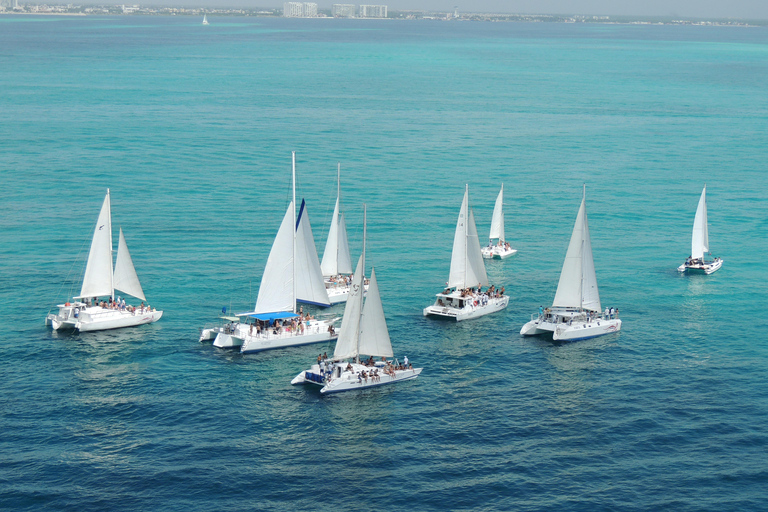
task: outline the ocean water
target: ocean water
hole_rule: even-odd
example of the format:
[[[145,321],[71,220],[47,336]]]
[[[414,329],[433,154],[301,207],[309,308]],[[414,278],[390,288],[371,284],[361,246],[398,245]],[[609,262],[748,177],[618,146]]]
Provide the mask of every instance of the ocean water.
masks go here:
[[[768,32],[765,28],[209,18],[210,27],[191,17],[5,17],[0,15],[0,313],[5,327],[0,356],[0,508],[11,510],[369,510],[765,510],[768,475],[767,286],[768,187],[765,180],[768,133]],[[335,198],[336,164],[342,163],[342,195],[354,260],[361,249],[363,203],[368,207],[367,264],[375,265],[395,353],[425,368],[419,379],[383,389],[329,396],[288,382],[331,343],[243,356],[197,342],[200,327],[214,322],[222,309],[251,308],[272,241],[289,200],[291,151],[296,151],[300,198],[305,197],[321,254]],[[115,230],[122,225],[149,303],[166,312],[159,323],[133,329],[78,335],[53,333],[43,325],[48,309],[77,292],[97,212],[109,186]],[[512,302],[504,312],[461,324],[423,319],[421,312],[446,282],[456,217],[466,183],[482,239],[487,231],[495,197],[504,182],[507,238],[519,252],[515,258],[487,264],[490,281],[505,286]],[[584,184],[602,303],[619,308],[624,322],[620,334],[567,344],[519,336],[519,329],[541,305],[551,304]],[[704,183],[708,188],[711,251],[726,263],[712,276],[680,276],[675,269],[688,256],[694,211]]]

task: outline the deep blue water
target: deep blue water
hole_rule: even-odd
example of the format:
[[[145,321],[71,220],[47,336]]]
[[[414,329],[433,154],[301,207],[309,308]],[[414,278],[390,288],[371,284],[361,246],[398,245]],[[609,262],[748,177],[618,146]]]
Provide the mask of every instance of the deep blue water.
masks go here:
[[[462,510],[765,510],[768,470],[767,283],[768,188],[765,177],[768,130],[768,30],[764,28],[212,18],[207,28],[191,17],[0,17],[0,318],[6,327],[0,351],[0,508],[12,510],[313,510],[317,509]],[[318,247],[322,252],[335,197],[336,162],[342,164],[342,195],[355,260],[361,248],[362,203],[368,204],[368,262],[376,267],[395,352],[426,368],[419,379],[388,388],[328,397],[288,382],[332,343],[245,356],[197,343],[200,326],[215,321],[222,308],[252,307],[270,246],[289,199],[290,151],[296,150],[300,195],[307,199]],[[134,329],[78,335],[52,334],[42,322],[50,307],[77,292],[95,220],[107,186],[112,192],[114,228],[123,227],[148,300],[166,313],[159,323]],[[513,297],[506,312],[459,324],[426,320],[420,315],[447,278],[453,232],[465,182],[483,239],[500,183],[505,182],[507,231],[518,257],[488,264],[489,276]],[[565,345],[517,335],[532,313],[551,302],[584,184],[602,304],[620,308],[624,324],[620,334]],[[711,250],[726,263],[712,276],[679,276],[675,269],[689,253],[693,215],[704,182],[708,187]]]

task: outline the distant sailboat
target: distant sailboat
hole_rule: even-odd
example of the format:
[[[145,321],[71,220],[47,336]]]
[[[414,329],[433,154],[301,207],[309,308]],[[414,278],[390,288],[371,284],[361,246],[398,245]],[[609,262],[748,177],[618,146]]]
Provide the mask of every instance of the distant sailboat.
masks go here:
[[[155,322],[162,316],[163,312],[152,309],[142,303],[139,307],[127,305],[123,306],[123,301],[115,301],[115,289],[146,302],[146,300],[136,272],[121,227],[119,233],[119,240],[117,256],[114,269],[112,265],[112,230],[110,193],[108,188],[94,232],[80,294],[74,298],[74,302],[58,305],[59,312],[49,314],[46,319],[46,325],[50,325],[55,330],[74,329],[85,332],[120,328]],[[110,297],[107,301],[99,301],[99,297]]]
[[[201,340],[210,339],[215,332],[214,346],[221,348],[241,347],[241,353],[247,353],[326,341],[336,337],[332,327],[333,321],[319,320],[297,314],[296,305],[298,301],[324,306],[329,304],[315,247],[305,202],[301,204],[297,219],[295,207],[295,151],[292,155],[292,187],[293,199],[287,209],[271,249],[263,274],[254,311],[235,315],[242,320],[223,327],[203,329]]]
[[[363,304],[363,283],[365,279],[365,235],[364,233],[363,249],[353,279],[332,361],[320,360],[308,370],[303,371],[292,380],[292,384],[312,383],[322,386],[320,393],[329,393],[354,390],[384,385],[416,378],[421,372],[423,368],[412,368],[407,364],[399,365],[385,359],[393,357],[393,353],[374,269],[371,275],[369,289]],[[369,360],[361,362],[360,355],[369,355]],[[377,357],[385,358],[383,361],[373,361]]]
[[[202,22],[202,25],[209,25],[209,23],[207,19],[207,15],[205,14],[204,13],[204,18]]]
[[[450,318],[460,321],[482,316],[499,311],[507,307],[510,298],[501,291],[490,288],[483,293],[480,288],[489,284],[481,251],[474,216],[468,205],[468,186],[467,184],[455,232],[448,284],[447,289],[437,295],[436,303],[423,310],[424,316],[436,316]]]
[[[691,255],[687,258],[686,262],[678,267],[678,271],[683,272],[687,270],[698,272],[702,271],[706,274],[710,274],[720,269],[723,263],[722,258],[713,258],[715,259],[707,262],[704,258],[705,253],[709,253],[708,226],[707,215],[706,192],[706,185],[705,185],[700,198],[695,216],[693,230],[692,234]]]
[[[497,197],[493,213],[489,237],[489,244],[482,248],[482,254],[485,259],[503,259],[516,254],[517,250],[511,248],[510,244],[506,242],[504,227],[503,200],[503,183],[500,192]],[[492,241],[497,240],[495,244]]]
[[[612,308],[602,314],[591,245],[586,208],[584,187],[583,196],[566,255],[552,307],[545,310],[541,309],[538,316],[532,315],[531,321],[525,324],[520,331],[521,335],[535,335],[553,332],[553,340],[576,340],[595,337],[619,331],[622,323]]]

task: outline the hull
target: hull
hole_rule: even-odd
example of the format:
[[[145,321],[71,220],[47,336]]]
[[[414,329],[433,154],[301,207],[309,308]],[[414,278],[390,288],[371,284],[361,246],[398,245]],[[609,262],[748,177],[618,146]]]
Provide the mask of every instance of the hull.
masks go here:
[[[201,342],[212,341],[217,337],[220,328],[201,328],[201,334],[199,340]]]
[[[682,273],[684,272],[695,273],[703,273],[707,275],[714,273],[722,267],[723,259],[717,258],[711,262],[687,262],[679,266],[677,270]]]
[[[235,335],[226,333],[222,331],[217,333],[214,340],[213,345],[215,347],[224,349],[235,348],[241,347],[244,343],[244,339]]]
[[[466,305],[460,308],[455,306],[435,304],[423,309],[423,316],[430,316],[454,319],[460,321],[472,319],[498,312],[508,307],[509,299],[508,295],[497,298],[492,298],[488,300],[487,304],[481,305]]]
[[[551,334],[554,341],[573,341],[591,338],[619,332],[621,328],[622,321],[617,318],[608,318],[604,315],[586,315],[580,312],[562,312],[554,311],[543,316],[539,316],[526,323],[521,329],[520,334],[524,336],[530,336],[546,334]]]
[[[348,298],[350,287],[349,285],[345,285],[333,283],[326,282],[326,292],[327,292],[330,304],[333,305],[342,303],[346,303]],[[364,293],[366,293],[368,289],[368,285],[364,285]]]
[[[339,371],[323,372],[317,363],[308,370],[303,371],[292,380],[290,384],[297,385],[306,383],[321,386],[320,392],[324,394],[358,390],[376,387],[414,379],[422,372],[423,368],[417,368],[394,371],[394,375],[383,373],[383,367],[378,366],[378,374],[375,378],[370,376],[363,378],[357,374],[361,371],[369,372],[372,368],[357,364],[353,364],[353,371]]]
[[[338,338],[338,333],[328,331],[330,327],[336,319],[328,321],[312,321],[310,326],[306,327],[303,332],[297,330],[296,332],[284,331],[278,334],[274,334],[272,330],[257,334],[251,334],[249,330],[242,326],[236,330],[233,336],[242,338],[241,354],[260,352],[266,350],[324,342]]]
[[[77,330],[81,332],[90,332],[128,327],[157,322],[163,315],[163,311],[136,310],[132,311],[106,309],[99,307],[87,307],[82,304],[61,306],[58,314],[49,314],[46,319],[46,325],[50,325],[54,331],[65,330]]]
[[[480,249],[484,259],[504,259],[514,255],[518,252],[514,249],[507,249],[503,247],[494,246],[490,247],[487,246]]]

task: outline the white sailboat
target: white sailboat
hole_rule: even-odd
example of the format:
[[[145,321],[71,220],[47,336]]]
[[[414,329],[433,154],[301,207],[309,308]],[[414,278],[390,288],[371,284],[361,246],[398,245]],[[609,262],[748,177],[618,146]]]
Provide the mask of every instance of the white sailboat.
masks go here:
[[[522,327],[520,335],[536,335],[552,332],[554,340],[580,340],[620,331],[622,321],[618,317],[618,311],[611,308],[602,313],[592,252],[585,201],[585,186],[583,196],[561,273],[559,282],[552,307],[545,310],[541,307],[538,315],[532,315],[531,320]]]
[[[487,275],[481,251],[474,217],[468,205],[468,186],[467,184],[458,220],[455,233],[448,285],[444,291],[437,294],[436,303],[423,310],[424,316],[435,316],[453,318],[458,321],[479,317],[502,310],[507,307],[510,298],[504,294],[503,286],[500,291],[490,287],[484,293],[481,289],[489,286]]]
[[[112,264],[112,230],[110,193],[108,189],[96,224],[80,293],[73,301],[58,305],[59,313],[50,313],[46,318],[46,325],[50,325],[54,330],[74,329],[83,332],[113,329],[155,322],[164,314],[144,305],[145,297],[137,275],[121,228],[120,227],[118,250],[114,270]],[[115,289],[141,300],[141,305],[137,307],[123,304],[125,300],[115,301]],[[110,297],[105,301],[99,301],[99,297]]]
[[[493,213],[489,237],[489,244],[481,249],[482,254],[485,259],[504,259],[517,253],[517,250],[512,248],[505,238],[503,206],[503,183],[500,192],[497,197]]]
[[[708,227],[706,197],[706,185],[705,185],[700,198],[695,216],[692,235],[691,254],[682,265],[678,266],[678,271],[683,272],[687,270],[694,272],[703,272],[706,274],[710,274],[720,269],[723,263],[722,258],[717,257],[709,261],[705,260],[705,253],[709,253]]]
[[[300,300],[307,303],[328,306],[329,302],[323,281],[305,202],[303,201],[297,218],[295,207],[295,151],[292,155],[292,184],[293,198],[285,214],[270,252],[263,274],[254,311],[236,315],[240,320],[221,327],[203,331],[201,339],[208,339],[216,332],[213,345],[220,348],[231,348],[240,347],[243,354],[278,348],[322,342],[337,337],[332,326],[334,320],[319,320],[297,313],[296,303]]]
[[[204,13],[204,18],[202,22],[202,25],[209,25],[209,23],[207,19],[207,15],[205,14]]]
[[[365,236],[364,234],[363,250],[356,268],[332,361],[320,360],[309,369],[302,372],[291,381],[292,384],[312,383],[322,386],[320,393],[330,393],[375,387],[416,378],[421,372],[423,368],[413,368],[409,364],[402,365],[385,360],[394,356],[374,270],[372,270],[368,292],[363,303],[363,284],[365,280]],[[361,362],[361,355],[369,355],[369,360]],[[373,361],[378,357],[382,357],[381,361]]]

